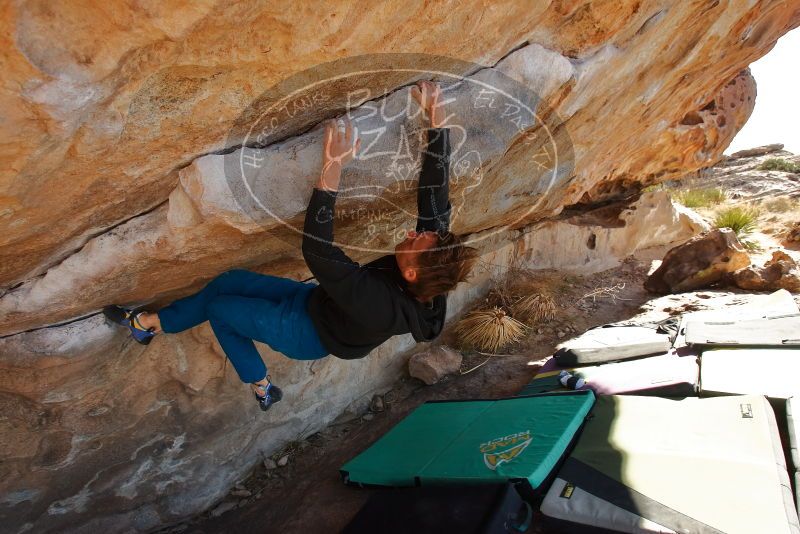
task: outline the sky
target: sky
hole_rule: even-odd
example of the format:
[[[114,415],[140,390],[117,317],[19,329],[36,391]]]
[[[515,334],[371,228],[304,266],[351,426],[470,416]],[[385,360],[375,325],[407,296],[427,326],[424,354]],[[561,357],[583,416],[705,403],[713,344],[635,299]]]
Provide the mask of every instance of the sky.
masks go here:
[[[800,155],[800,102],[797,97],[800,93],[800,29],[795,29],[780,38],[774,48],[763,57],[749,66],[756,81],[757,91],[754,110],[748,121],[738,133],[724,153],[729,154],[739,150],[774,143],[784,143],[784,149]]]

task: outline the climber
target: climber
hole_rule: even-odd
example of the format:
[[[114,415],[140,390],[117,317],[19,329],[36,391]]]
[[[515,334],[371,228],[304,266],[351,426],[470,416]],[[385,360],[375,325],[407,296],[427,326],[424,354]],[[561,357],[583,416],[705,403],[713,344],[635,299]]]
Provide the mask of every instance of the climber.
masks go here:
[[[178,300],[156,312],[110,306],[103,310],[109,320],[127,327],[135,340],[146,345],[156,333],[177,333],[208,320],[222,348],[243,382],[249,383],[262,410],[266,410],[284,396],[280,388],[274,385],[252,340],[259,341],[295,360],[313,360],[332,355],[345,359],[361,358],[393,335],[411,333],[415,341],[431,341],[441,333],[446,313],[446,294],[467,277],[477,257],[477,250],[464,245],[462,238],[449,231],[451,205],[449,201],[449,128],[443,126],[445,117],[438,84],[420,80],[410,91],[428,119],[427,140],[417,191],[418,217],[415,231],[409,231],[406,238],[395,247],[395,252],[361,266],[333,244],[333,213],[343,166],[353,158],[361,144],[350,121],[327,121],[325,129],[322,173],[314,186],[306,213],[302,246],[303,256],[318,285],[242,270],[230,270],[219,275],[197,293]]]

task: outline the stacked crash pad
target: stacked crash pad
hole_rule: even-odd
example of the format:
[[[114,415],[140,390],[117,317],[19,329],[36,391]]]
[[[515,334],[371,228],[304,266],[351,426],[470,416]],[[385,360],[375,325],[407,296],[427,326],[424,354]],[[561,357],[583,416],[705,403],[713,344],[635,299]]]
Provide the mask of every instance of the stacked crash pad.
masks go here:
[[[680,324],[677,335],[673,342],[673,348],[680,350],[688,345],[686,338],[686,329],[689,323],[712,322],[727,322],[733,319],[737,321],[754,320],[800,314],[800,309],[791,294],[785,290],[779,290],[767,295],[751,295],[748,305],[733,304],[722,309],[703,310],[685,313],[681,316]]]
[[[679,400],[632,396],[608,396],[599,398],[578,442],[560,470],[541,507],[542,512],[566,532],[604,531],[669,533],[680,532],[703,533],[747,533],[796,534],[800,531],[774,416],[768,402],[761,396],[737,396],[706,399],[690,398]]]
[[[756,319],[743,319],[729,318],[725,320],[713,320],[691,319],[687,322],[685,330],[686,343],[692,345],[718,347],[729,346],[800,347],[800,314],[761,317]]]
[[[703,311],[687,314],[683,317],[676,343],[701,354],[700,393],[707,395],[730,394],[760,394],[777,399],[787,399],[800,391],[796,376],[800,369],[800,312],[791,295],[785,291],[779,291],[765,297],[761,306],[730,308],[726,310]]]
[[[578,367],[565,369],[571,374],[584,380],[584,384],[579,390],[591,390],[600,395],[636,393],[642,395],[679,396],[696,396],[699,377],[699,367],[696,357],[681,357],[671,353],[639,359],[593,366]],[[564,369],[559,367],[555,359],[551,358],[545,363],[531,382],[521,391],[520,395],[532,394],[563,389],[558,376]]]
[[[594,403],[594,395],[589,391],[564,394],[541,395],[495,400],[478,400],[429,402],[420,406],[368,449],[344,465],[340,471],[345,481],[351,483],[401,487],[419,485],[468,483],[473,484],[515,481],[533,489],[538,488],[550,474],[567,449]]]
[[[650,355],[665,353],[671,346],[670,334],[660,330],[657,325],[651,327],[632,325],[619,325],[609,324],[594,328],[575,338],[567,341],[557,346],[557,350],[553,357],[558,364],[563,367],[578,365],[588,365],[612,361],[620,361]]]
[[[592,390],[598,395],[621,394],[668,396],[696,396],[702,389],[700,376],[707,376],[707,371],[702,371],[702,354],[712,348],[736,346],[763,346],[800,347],[800,311],[791,294],[783,289],[770,294],[751,296],[748,305],[733,305],[722,310],[704,310],[684,314],[680,317],[647,325],[624,323],[602,325],[559,345],[556,352],[542,367],[534,378],[522,391],[521,395],[568,390],[559,381],[559,375],[563,370],[585,381],[580,390]],[[765,367],[752,362],[744,368],[728,365],[717,366],[712,363],[714,376],[730,374],[762,381],[761,374],[774,371],[774,366]],[[785,354],[773,357],[785,364],[784,387],[777,384],[771,390],[786,390],[794,382],[793,363],[785,361]],[[764,387],[745,387],[735,391],[722,389],[719,393],[761,393],[767,391]],[[752,372],[753,366],[759,366],[758,371]],[[711,355],[708,360],[719,358]],[[673,322],[679,323],[673,330]]]
[[[723,394],[759,394],[778,399],[786,399],[800,392],[800,349],[764,349],[736,348],[703,350],[702,357],[700,388],[702,394],[710,395]]]

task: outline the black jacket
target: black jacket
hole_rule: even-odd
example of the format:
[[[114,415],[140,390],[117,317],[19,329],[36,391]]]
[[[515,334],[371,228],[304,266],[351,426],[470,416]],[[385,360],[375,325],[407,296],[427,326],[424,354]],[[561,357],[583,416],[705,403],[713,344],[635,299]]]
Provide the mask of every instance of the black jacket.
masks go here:
[[[429,303],[422,303],[411,294],[401,274],[393,254],[384,256],[362,266],[350,259],[340,248],[333,245],[335,192],[314,188],[306,213],[302,249],[305,261],[319,283],[311,292],[308,303],[308,311],[323,344],[333,355],[346,359],[361,358],[392,336],[410,332],[416,341],[431,341],[441,333],[446,314],[446,294],[438,295]],[[418,187],[418,210],[417,231],[434,230],[444,231],[449,229],[451,208],[448,185],[449,181],[450,145],[448,128],[428,128],[427,149],[424,153]]]

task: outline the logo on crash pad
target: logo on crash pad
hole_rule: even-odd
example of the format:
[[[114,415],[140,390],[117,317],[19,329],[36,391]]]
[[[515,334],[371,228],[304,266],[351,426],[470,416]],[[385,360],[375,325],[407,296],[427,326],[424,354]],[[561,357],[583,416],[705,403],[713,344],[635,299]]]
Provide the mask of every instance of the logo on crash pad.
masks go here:
[[[483,453],[484,462],[489,469],[494,470],[501,464],[509,462],[520,455],[532,441],[530,431],[526,430],[500,438],[495,439],[480,445],[480,452]]]

